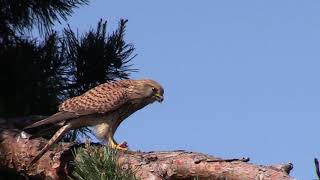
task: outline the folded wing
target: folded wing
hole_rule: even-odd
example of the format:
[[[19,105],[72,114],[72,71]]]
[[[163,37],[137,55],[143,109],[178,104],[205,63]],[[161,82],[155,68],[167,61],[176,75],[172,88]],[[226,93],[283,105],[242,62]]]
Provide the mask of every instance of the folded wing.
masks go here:
[[[39,126],[49,124],[53,124],[58,123],[62,121],[75,118],[86,115],[98,113],[106,113],[115,110],[128,101],[127,90],[127,85],[123,84],[128,82],[124,81],[124,83],[122,84],[118,82],[116,83],[106,83],[98,86],[88,91],[82,95],[69,99],[62,103],[59,107],[59,112],[45,119],[39,121],[35,123],[24,128],[25,129],[33,128]]]

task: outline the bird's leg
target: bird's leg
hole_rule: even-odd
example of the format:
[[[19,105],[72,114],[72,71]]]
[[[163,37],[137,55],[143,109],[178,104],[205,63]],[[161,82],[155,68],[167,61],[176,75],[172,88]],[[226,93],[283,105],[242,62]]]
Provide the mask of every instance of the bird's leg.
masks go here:
[[[115,131],[112,129],[111,128],[108,134],[108,142],[110,147],[114,149],[125,151],[129,150],[128,149],[126,142],[119,144],[115,141],[114,136]]]
[[[114,139],[111,134],[110,136],[109,134],[108,141],[109,145],[111,148],[115,148],[119,145],[118,144]]]

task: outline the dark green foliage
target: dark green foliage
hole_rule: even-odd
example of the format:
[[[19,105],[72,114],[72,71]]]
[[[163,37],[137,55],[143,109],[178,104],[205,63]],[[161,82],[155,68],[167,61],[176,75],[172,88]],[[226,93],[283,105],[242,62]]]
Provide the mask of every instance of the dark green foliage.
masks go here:
[[[65,61],[63,54],[63,47],[56,32],[51,31],[51,27],[55,21],[64,20],[73,12],[73,9],[88,2],[88,0],[57,0],[53,1],[33,0],[0,0],[0,82],[1,86],[0,91],[0,116],[8,117],[35,114],[39,114],[48,115],[56,111],[56,106],[60,103],[62,88],[67,84],[63,81],[66,77],[61,75]],[[40,41],[27,35],[36,24],[41,32],[46,31],[46,40]]]
[[[56,112],[59,104],[67,98],[78,95],[97,85],[111,80],[128,78],[130,72],[136,71],[129,64],[133,56],[134,47],[124,41],[125,31],[127,20],[120,20],[118,29],[110,34],[107,33],[107,23],[101,20],[98,24],[96,29],[91,29],[79,37],[68,27],[60,34],[53,31],[51,27],[56,22],[67,19],[72,13],[74,8],[88,3],[88,0],[0,0],[0,117],[12,117],[34,115],[50,115]],[[99,148],[78,149],[74,175],[75,179],[102,180],[132,180],[136,179],[130,169],[122,170],[115,164],[118,157],[117,152],[106,147]],[[72,131],[65,136],[64,141],[75,141],[79,135],[86,136],[92,131],[87,128]],[[40,34],[45,37],[43,41],[29,35],[33,27],[38,27]],[[17,178],[8,174],[11,178]]]
[[[119,78],[128,78],[130,72],[135,71],[135,69],[130,69],[129,61],[133,58],[132,54],[134,50],[133,45],[125,43],[124,38],[125,29],[127,20],[121,20],[118,29],[108,36],[106,26],[107,28],[107,23],[100,20],[96,29],[91,29],[81,37],[77,37],[73,31],[69,28],[64,29],[64,44],[66,48],[66,57],[69,63],[69,68],[67,68],[69,77],[69,87],[71,87],[70,96],[78,95],[95,86],[102,83]]]
[[[88,2],[88,0],[62,0],[53,1],[31,0],[20,1],[16,0],[0,0],[0,96],[0,117],[9,117],[24,116],[36,114],[41,115],[50,115],[56,112],[59,104],[64,100],[70,97],[76,96],[99,84],[116,79],[128,78],[130,72],[136,71],[131,69],[129,62],[134,57],[133,53],[134,49],[133,45],[127,44],[124,40],[125,29],[127,20],[120,20],[118,29],[110,34],[107,33],[107,23],[101,20],[98,24],[96,29],[92,29],[78,37],[69,26],[60,34],[51,30],[51,25],[60,19],[64,20],[72,13],[73,9]],[[27,32],[36,25],[42,30],[46,30],[45,40],[41,40],[27,36]],[[75,140],[78,134],[84,135],[91,131],[87,128],[73,131],[66,136],[64,140],[72,141]]]
[[[58,97],[61,87],[62,80],[59,75],[62,69],[61,53],[59,49],[57,34],[53,33],[45,39],[42,43],[38,43],[35,39],[25,39],[21,38],[10,43],[2,44],[0,46],[0,81],[1,85],[0,92],[0,113],[4,113],[6,116],[27,115],[33,114],[33,112],[46,115],[55,111],[59,101]],[[47,103],[51,104],[49,107]]]
[[[50,28],[54,23],[56,21],[60,22],[60,19],[65,20],[73,13],[73,9],[88,3],[88,0],[27,0],[0,0],[0,34],[4,34],[11,33],[17,30],[21,32],[25,30],[30,30],[36,24],[38,28],[41,31],[45,30],[46,31],[50,30]]]
[[[76,151],[75,156],[75,168],[73,172],[74,177],[69,179],[86,180],[137,180],[134,174],[130,168],[126,169],[122,169],[117,166],[118,155],[117,151],[106,146],[104,147],[100,147],[88,146],[85,148],[81,148]]]
[[[130,60],[134,57],[133,53],[134,49],[133,45],[125,43],[124,38],[126,20],[121,20],[118,29],[109,35],[107,34],[106,23],[101,20],[98,24],[96,29],[91,29],[81,37],[77,37],[73,31],[69,28],[64,29],[62,37],[55,32],[52,32],[41,42],[34,38],[23,36],[17,36],[0,41],[0,116],[10,117],[15,116],[22,116],[34,114],[50,115],[56,112],[60,102],[67,98],[79,95],[91,88],[107,81],[122,78],[128,78],[130,72],[135,71],[135,69],[130,69]],[[71,134],[77,134],[77,130]],[[88,129],[82,131],[88,132]]]
[[[98,24],[96,29],[91,29],[79,37],[68,27],[60,34],[53,31],[51,27],[56,22],[67,19],[72,13],[74,8],[88,3],[88,0],[0,0],[0,117],[10,117],[25,116],[37,114],[44,115],[50,115],[56,112],[59,104],[67,98],[78,95],[97,85],[111,80],[128,78],[130,72],[136,71],[129,64],[133,56],[134,47],[124,41],[125,29],[127,20],[121,20],[118,29],[110,34],[107,33],[107,23],[101,20]],[[118,156],[116,152],[106,147],[102,149],[97,148],[81,149],[77,152],[76,168],[74,176],[78,179],[108,179],[112,180],[123,179],[136,179],[131,171],[119,169],[115,163]],[[67,141],[75,141],[79,134],[85,136],[92,131],[86,128],[72,131],[63,139]],[[31,36],[29,32],[36,26],[41,34],[46,39],[40,40]]]
[[[93,136],[93,133],[91,129],[87,127],[82,128],[69,131],[63,138],[62,141],[66,142],[70,142],[81,141],[81,139],[88,138],[90,139],[91,137],[88,135],[92,134]]]

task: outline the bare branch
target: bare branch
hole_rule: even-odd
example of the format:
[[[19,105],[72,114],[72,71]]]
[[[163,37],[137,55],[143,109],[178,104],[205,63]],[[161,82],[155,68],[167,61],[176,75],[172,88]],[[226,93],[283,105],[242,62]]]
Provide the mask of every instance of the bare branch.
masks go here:
[[[179,150],[179,151],[138,152],[129,151],[120,153],[118,161],[118,165],[124,169],[130,167],[139,178],[144,179],[188,179],[196,177],[200,179],[227,179],[231,180],[254,179],[261,179],[294,180],[287,174],[292,168],[292,164],[267,166],[257,165],[248,162],[250,158],[230,159],[223,159],[200,153]],[[7,129],[0,124],[0,170],[10,170],[19,174],[23,174],[27,177],[33,177],[44,178],[49,177],[53,179],[64,179],[72,174],[73,163],[74,158],[71,152],[74,148],[82,146],[71,143],[60,143],[55,147],[49,151],[33,166],[29,167],[30,161],[41,149],[48,141],[42,138],[29,139],[28,133],[14,129]],[[98,143],[93,146],[100,146]]]

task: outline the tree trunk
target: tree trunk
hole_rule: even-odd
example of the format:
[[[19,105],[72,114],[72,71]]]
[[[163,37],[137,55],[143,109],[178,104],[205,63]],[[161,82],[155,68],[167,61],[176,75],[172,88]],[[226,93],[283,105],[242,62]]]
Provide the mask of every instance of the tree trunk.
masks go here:
[[[130,151],[120,153],[120,157],[118,161],[119,166],[126,168],[130,167],[141,179],[163,180],[161,179],[191,179],[196,176],[199,179],[226,180],[269,180],[294,180],[288,175],[292,167],[292,163],[286,164],[269,166],[255,165],[248,162],[250,158],[232,159],[222,159],[200,153],[181,151],[136,152]],[[72,162],[74,158],[71,152],[74,148],[78,148],[83,145],[78,145],[71,143],[59,143],[42,157],[37,163],[30,167],[29,164],[31,160],[40,150],[46,144],[47,140],[42,138],[29,139],[30,135],[22,131],[15,129],[9,129],[7,123],[4,127],[0,121],[0,172],[12,172],[19,175],[21,179],[65,179],[72,174],[73,167]]]

